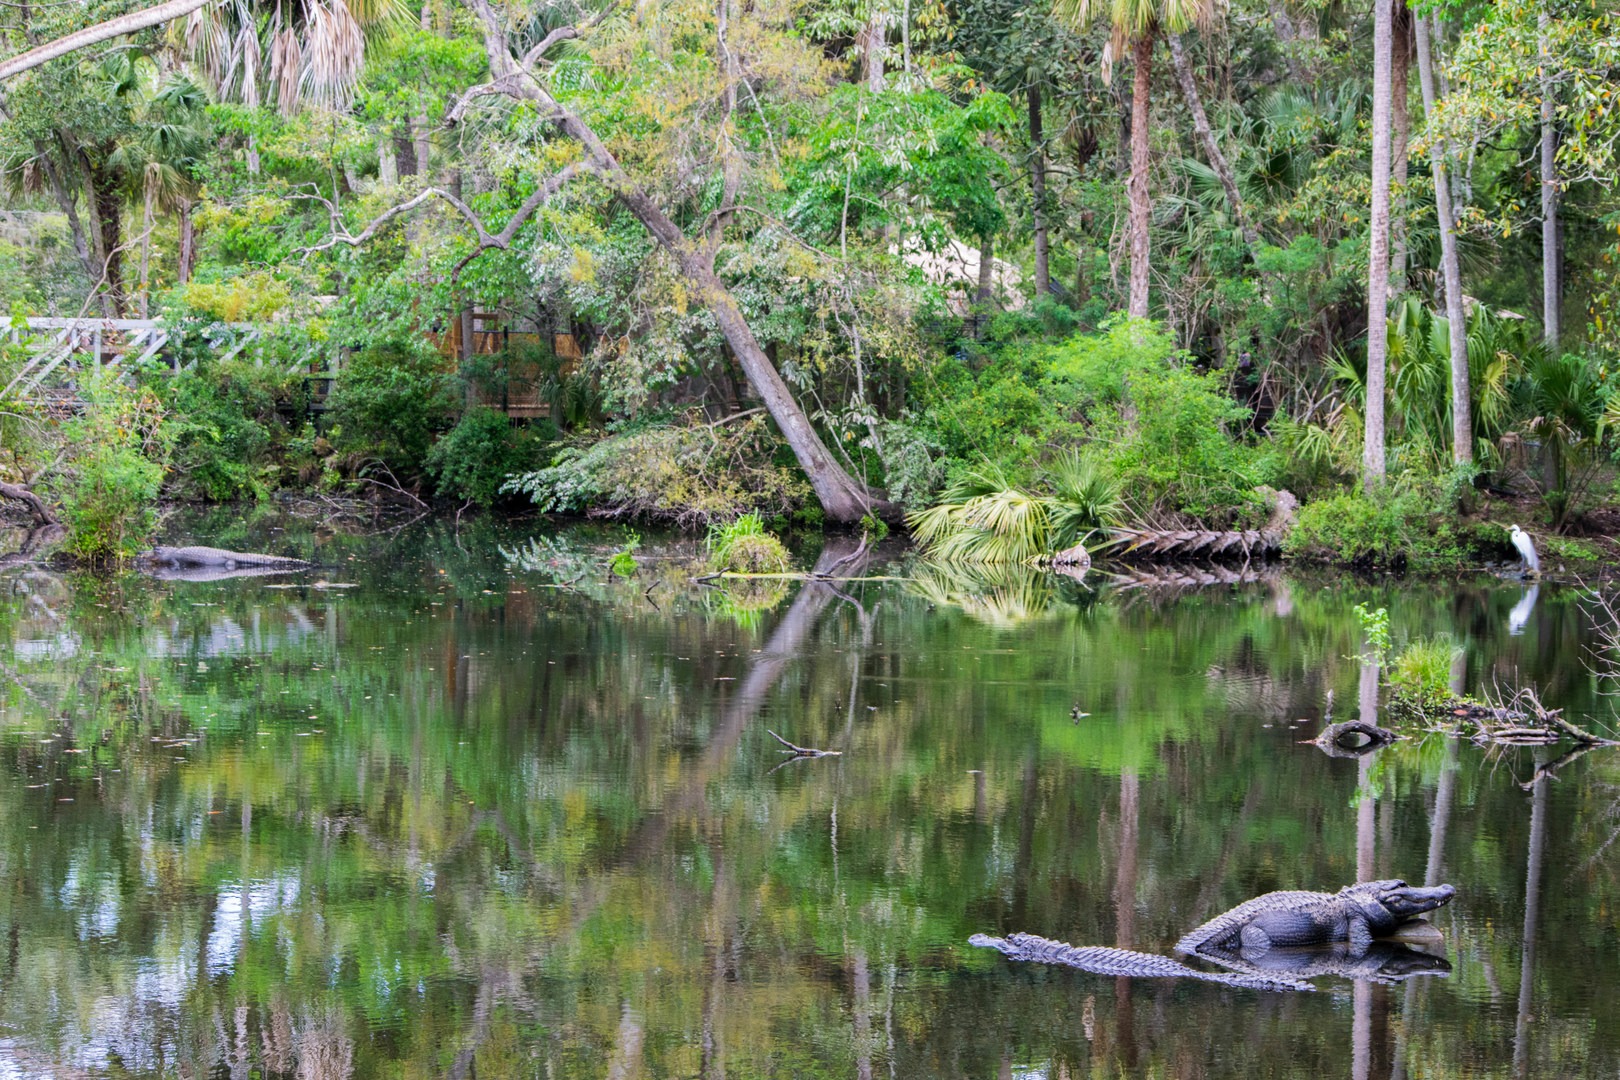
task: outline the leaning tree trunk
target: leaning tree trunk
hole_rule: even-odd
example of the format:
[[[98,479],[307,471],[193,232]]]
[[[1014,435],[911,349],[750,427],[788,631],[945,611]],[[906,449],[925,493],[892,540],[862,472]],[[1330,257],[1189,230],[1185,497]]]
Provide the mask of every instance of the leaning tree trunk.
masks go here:
[[[168,0],[168,2],[137,10],[68,34],[0,62],[0,81],[4,80],[77,50],[109,39],[152,27],[189,14],[206,4],[209,0]]]
[[[1230,164],[1219,146],[1207,117],[1189,60],[1186,55],[1180,35],[1169,35],[1167,39],[1175,71],[1186,104],[1193,118],[1195,133],[1202,144],[1210,166],[1216,173],[1243,238],[1253,259],[1256,255],[1259,245],[1258,234],[1244,209]]]
[[[1374,3],[1374,62],[1370,226],[1367,319],[1367,358],[1363,474],[1363,484],[1369,492],[1382,485],[1386,470],[1385,445],[1385,396],[1387,353],[1387,302],[1389,263],[1389,238],[1391,151],[1391,59],[1392,47],[1391,4],[1385,0]]]
[[[1460,280],[1460,267],[1443,140],[1436,140],[1430,150],[1441,250],[1441,263],[1449,331],[1454,462],[1460,464],[1473,461],[1470,372],[1466,336],[1466,317]],[[1415,16],[1416,47],[1425,120],[1433,114],[1437,93],[1427,14]]]
[[[754,390],[758,393],[795,454],[829,521],[853,524],[874,511],[875,501],[832,457],[753,334],[738,305],[714,271],[710,259],[683,243],[682,250],[673,250],[685,277],[714,317]],[[645,226],[649,212],[673,229],[674,225],[644,197],[625,201]]]
[[[1030,170],[1031,175],[1035,286],[1037,298],[1051,293],[1049,263],[1049,233],[1046,218],[1046,167],[1042,113],[1042,95],[1039,83],[1032,81],[1027,89],[1028,122],[1031,147]]]
[[[1548,38],[1550,18],[1544,6],[1537,19],[1540,32],[1538,47],[1540,74],[1540,175],[1542,218],[1542,257],[1544,338],[1549,354],[1556,355],[1560,334],[1560,288],[1557,232],[1558,199],[1555,164],[1556,143],[1555,106]]]
[[[1149,110],[1150,76],[1154,32],[1150,29],[1138,36],[1133,44],[1134,75],[1131,120],[1131,166],[1129,182],[1130,274],[1128,314],[1135,318],[1146,318],[1149,313],[1149,233],[1151,209],[1148,192],[1149,154]]]
[[[501,21],[486,0],[470,0],[483,25],[485,48],[493,75],[506,95],[538,103],[566,135],[582,146],[586,165],[610,188],[660,247],[674,259],[700,302],[709,310],[752,386],[796,456],[829,521],[853,524],[872,512],[892,517],[897,508],[875,497],[844,470],[832,456],[753,334],[738,304],[714,271],[715,245],[708,239],[693,241],[625,170],[587,122],[556,99],[538,78],[519,78],[525,71],[512,54]]]

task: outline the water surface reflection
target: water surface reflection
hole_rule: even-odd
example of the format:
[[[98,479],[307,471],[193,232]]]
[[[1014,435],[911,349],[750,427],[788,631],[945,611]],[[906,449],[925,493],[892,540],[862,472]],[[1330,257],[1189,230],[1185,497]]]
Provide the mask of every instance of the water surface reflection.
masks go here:
[[[979,582],[872,557],[859,580],[719,592],[690,582],[690,545],[651,546],[635,580],[606,573],[618,536],[587,531],[539,538],[482,526],[324,540],[320,558],[341,591],[260,579],[212,582],[68,579],[12,567],[0,616],[6,690],[0,717],[0,1076],[1056,1076],[1585,1075],[1620,1070],[1615,834],[1620,831],[1620,770],[1611,751],[1588,754],[1548,777],[1534,769],[1557,752],[1490,753],[1443,738],[1415,738],[1361,759],[1332,759],[1311,746],[1328,695],[1377,715],[1377,675],[1360,664],[1355,602],[1389,606],[1397,638],[1450,631],[1467,649],[1452,676],[1464,691],[1527,680],[1578,720],[1610,722],[1579,659],[1588,633],[1576,595],[1549,585],[1527,606],[1519,586],[1289,578],[1092,585],[1030,575]],[[1254,894],[1285,887],[1336,888],[1361,876],[1455,883],[1460,897],[1433,917],[1450,975],[1384,983],[1323,975],[1316,994],[1277,994],[1181,980],[1119,978],[1009,961],[966,940],[1015,931],[1165,954],[1185,930]],[[842,756],[782,763],[767,729]]]

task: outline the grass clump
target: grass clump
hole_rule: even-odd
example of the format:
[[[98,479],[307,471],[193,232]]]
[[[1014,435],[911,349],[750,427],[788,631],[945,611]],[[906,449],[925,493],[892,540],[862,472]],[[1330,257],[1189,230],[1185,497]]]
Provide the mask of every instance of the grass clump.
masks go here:
[[[1433,710],[1442,709],[1454,703],[1458,697],[1451,691],[1450,680],[1453,663],[1462,653],[1461,647],[1446,633],[1412,641],[1393,657],[1387,679],[1393,693],[1392,707],[1396,714],[1422,719]]]
[[[740,516],[730,522],[710,526],[706,540],[711,566],[718,571],[737,573],[786,573],[791,565],[790,556],[782,542],[767,530],[759,514],[751,512]]]

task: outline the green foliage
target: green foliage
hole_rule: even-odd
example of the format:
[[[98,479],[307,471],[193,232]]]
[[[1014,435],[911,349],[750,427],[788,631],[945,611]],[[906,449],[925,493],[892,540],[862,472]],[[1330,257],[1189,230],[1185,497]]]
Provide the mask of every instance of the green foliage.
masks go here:
[[[1382,662],[1388,655],[1391,647],[1389,614],[1385,607],[1369,610],[1364,604],[1358,603],[1352,608],[1361,627],[1363,636],[1368,643],[1369,655],[1365,658],[1372,662]]]
[[[628,533],[624,546],[614,553],[610,560],[609,569],[615,575],[622,578],[633,577],[639,567],[634,555],[641,545],[641,536],[633,531]]]
[[[506,414],[484,406],[474,406],[464,413],[454,428],[433,444],[424,462],[425,471],[437,482],[437,494],[488,508],[496,502],[505,483],[514,475],[539,466],[547,446],[556,436],[555,426],[544,420],[521,426],[514,424]]]
[[[161,402],[150,390],[130,388],[112,374],[97,372],[82,377],[81,391],[86,403],[83,414],[67,425],[68,455],[65,479],[56,485],[68,531],[64,546],[75,555],[92,563],[122,562],[145,548],[156,524],[156,504],[171,443]]]
[[[1097,463],[1073,451],[1061,453],[1053,466],[1041,476],[1037,494],[1013,483],[1004,468],[988,461],[953,481],[936,504],[908,514],[907,521],[916,541],[930,557],[949,562],[996,564],[1029,563],[1085,541],[1093,531],[1116,523],[1124,505],[1117,484]]]
[[[1604,423],[1605,389],[1594,365],[1585,357],[1567,353],[1554,357],[1542,353],[1532,357],[1515,389],[1521,400],[1521,414],[1527,417],[1522,426],[1524,436],[1538,443],[1542,474],[1539,485],[1554,526],[1562,527],[1590,485],[1602,460],[1599,450],[1606,428]]]
[[[1141,516],[1159,510],[1175,510],[1200,520],[1223,524],[1255,506],[1254,489],[1273,480],[1278,464],[1268,445],[1248,445],[1240,436],[1251,412],[1231,399],[1214,373],[1199,373],[1167,334],[1152,324],[1123,320],[1110,323],[1101,334],[1076,337],[1053,353],[1053,379],[1059,389],[1088,419],[1090,437],[1106,448],[1110,465],[1133,509]]]
[[[758,513],[746,513],[729,522],[710,524],[705,540],[711,566],[717,570],[739,573],[785,573],[791,565],[790,555],[779,539],[767,531]]]
[[[242,498],[264,499],[278,486],[285,470],[298,468],[292,457],[293,432],[289,420],[308,406],[308,395],[301,379],[274,367],[260,367],[241,360],[220,364],[207,362],[178,373],[158,373],[146,381],[166,405],[173,442],[169,488],[179,497],[219,502]]]
[[[327,401],[331,443],[356,472],[369,461],[379,460],[403,480],[421,476],[426,467],[429,451],[436,437],[449,428],[456,406],[442,358],[418,342],[398,342],[373,346],[353,356],[335,381]]]
[[[567,446],[556,454],[550,466],[514,476],[502,490],[528,495],[543,512],[594,512],[623,517],[670,521],[687,527],[732,519],[753,509],[765,516],[792,516],[810,499],[811,491],[798,470],[777,461],[781,443],[762,417],[755,416],[714,426],[694,417],[689,423],[632,426],[584,445]]]
[[[1502,528],[1487,522],[1468,522],[1456,516],[1457,493],[1471,473],[1464,471],[1437,478],[1420,479],[1407,477],[1370,496],[1357,490],[1320,497],[1301,508],[1292,529],[1283,541],[1285,557],[1362,568],[1430,569],[1483,557],[1499,557],[1506,544]]]
[[[1395,693],[1402,698],[1405,704],[1419,715],[1452,699],[1450,680],[1452,664],[1463,651],[1449,635],[1441,634],[1409,642],[1393,659],[1387,678]]]

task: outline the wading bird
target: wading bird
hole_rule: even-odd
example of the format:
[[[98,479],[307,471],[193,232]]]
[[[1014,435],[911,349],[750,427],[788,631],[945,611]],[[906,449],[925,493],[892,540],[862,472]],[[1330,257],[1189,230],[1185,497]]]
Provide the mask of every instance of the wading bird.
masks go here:
[[[1527,576],[1539,576],[1539,560],[1531,537],[1515,523],[1510,529],[1510,538],[1513,545],[1519,553],[1523,562],[1523,573]]]

